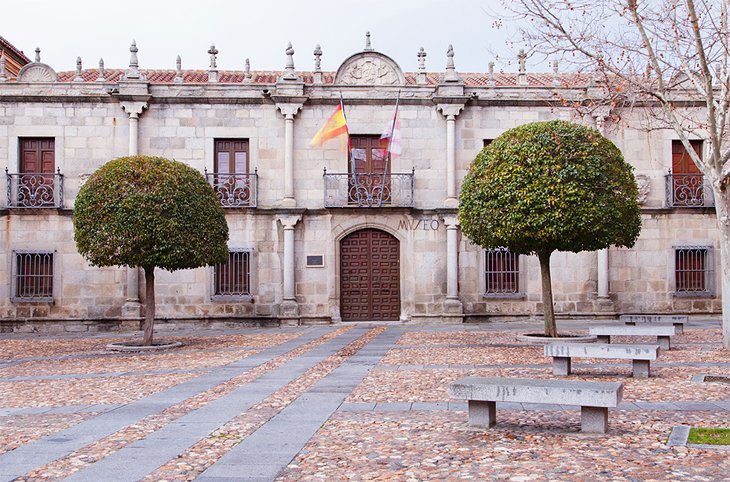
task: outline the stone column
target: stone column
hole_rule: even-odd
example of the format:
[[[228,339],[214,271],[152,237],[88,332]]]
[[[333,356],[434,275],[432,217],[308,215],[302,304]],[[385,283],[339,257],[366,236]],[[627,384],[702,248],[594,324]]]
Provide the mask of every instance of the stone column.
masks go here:
[[[455,122],[456,118],[465,105],[463,104],[438,104],[437,107],[446,118],[446,186],[447,196],[444,202],[444,206],[448,208],[458,208],[458,203],[456,185],[456,152],[455,129]]]
[[[122,307],[122,317],[127,318],[139,318],[142,314],[139,292],[139,268],[127,268],[126,273],[127,296],[124,304]],[[129,114],[129,147],[128,151],[130,156],[138,155],[138,131],[139,117],[148,105],[146,102],[121,102],[121,106]]]
[[[301,215],[283,215],[276,218],[283,226],[284,233],[283,286],[283,298],[280,311],[280,317],[283,321],[287,320],[291,323],[298,324],[299,311],[296,299],[295,286],[295,263],[294,240],[294,229],[297,222],[301,220]]]
[[[459,299],[458,286],[458,228],[459,224],[457,215],[448,215],[443,217],[447,239],[446,247],[447,275],[447,288],[446,299],[444,303],[444,321],[455,322],[463,321],[463,305]]]
[[[284,116],[285,120],[284,159],[284,196],[282,202],[282,207],[296,207],[296,202],[294,192],[294,163],[293,148],[294,118],[303,105],[300,103],[276,103],[277,107]]]

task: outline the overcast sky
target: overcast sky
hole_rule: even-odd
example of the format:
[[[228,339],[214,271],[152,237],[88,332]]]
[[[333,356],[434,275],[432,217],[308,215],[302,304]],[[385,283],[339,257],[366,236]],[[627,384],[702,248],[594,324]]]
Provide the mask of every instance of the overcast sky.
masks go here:
[[[96,67],[101,56],[107,68],[125,68],[129,61],[129,47],[132,39],[137,40],[140,68],[174,68],[177,54],[181,56],[184,69],[207,69],[209,64],[208,49],[213,42],[219,51],[218,64],[219,69],[243,70],[244,58],[250,58],[253,70],[284,70],[286,42],[292,41],[296,70],[313,70],[313,51],[316,43],[323,49],[322,69],[334,71],[348,56],[364,49],[365,31],[371,31],[373,48],[392,57],[406,71],[416,71],[418,50],[422,45],[427,53],[426,68],[430,71],[441,71],[445,68],[447,46],[454,44],[456,69],[462,72],[484,72],[497,51],[506,63],[515,53],[506,47],[507,36],[504,31],[493,29],[489,11],[498,8],[498,0],[281,0],[271,1],[197,0],[121,0],[113,1],[87,0],[15,0],[3,2],[1,35],[33,60],[35,46],[40,46],[42,60],[58,71],[74,70],[76,58],[81,56],[84,68]],[[511,66],[500,65],[507,71],[517,70],[513,62]]]

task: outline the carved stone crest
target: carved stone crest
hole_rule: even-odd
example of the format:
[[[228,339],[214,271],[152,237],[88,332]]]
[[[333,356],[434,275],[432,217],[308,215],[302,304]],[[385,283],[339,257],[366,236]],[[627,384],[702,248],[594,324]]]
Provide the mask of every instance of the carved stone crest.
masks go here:
[[[340,66],[335,77],[335,83],[354,85],[401,85],[405,83],[405,78],[402,71],[394,61],[385,55],[375,52],[369,51],[357,54],[349,58]]]
[[[17,78],[17,82],[55,82],[59,79],[57,74],[49,65],[42,63],[31,63],[24,66],[19,72]]]
[[[637,202],[641,205],[645,204],[648,198],[650,191],[650,179],[648,176],[641,174],[635,176],[637,184],[638,189]]]

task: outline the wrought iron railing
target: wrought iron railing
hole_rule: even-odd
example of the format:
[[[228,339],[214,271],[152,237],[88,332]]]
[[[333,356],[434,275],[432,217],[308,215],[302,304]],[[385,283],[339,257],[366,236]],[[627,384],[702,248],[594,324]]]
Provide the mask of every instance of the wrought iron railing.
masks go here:
[[[714,206],[714,197],[710,185],[704,181],[704,176],[700,174],[673,174],[669,173],[666,177],[667,203],[669,207],[710,207]]]
[[[372,173],[327,173],[325,168],[324,173],[324,207],[414,207],[414,171],[407,173],[380,174]]]
[[[253,173],[234,173],[222,174],[218,173],[208,174],[207,169],[205,174],[220,201],[223,208],[252,208],[257,206],[257,201],[258,179],[257,170]]]
[[[18,208],[59,208],[63,206],[63,176],[60,172],[60,168],[54,173],[9,173],[6,167],[7,189],[7,207]]]

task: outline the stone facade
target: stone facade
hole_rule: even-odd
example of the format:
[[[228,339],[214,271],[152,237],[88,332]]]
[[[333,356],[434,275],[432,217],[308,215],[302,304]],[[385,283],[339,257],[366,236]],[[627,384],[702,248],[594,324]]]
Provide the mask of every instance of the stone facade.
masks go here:
[[[256,206],[225,209],[230,229],[229,248],[250,252],[250,293],[236,296],[214,296],[213,267],[157,274],[157,313],[163,321],[326,323],[342,320],[342,240],[361,229],[376,229],[391,234],[398,243],[400,321],[463,321],[541,316],[539,268],[536,257],[520,256],[516,293],[486,296],[485,252],[460,233],[456,222],[458,190],[472,160],[488,140],[513,127],[534,121],[562,118],[598,127],[617,144],[636,171],[641,190],[643,230],[634,249],[610,248],[607,253],[554,253],[552,261],[555,302],[557,316],[614,317],[622,313],[684,313],[710,315],[719,314],[719,249],[715,213],[711,207],[671,207],[664,178],[672,166],[672,131],[642,131],[627,112],[618,126],[607,116],[580,115],[555,100],[584,98],[590,77],[565,73],[557,83],[554,74],[458,74],[453,66],[453,49],[448,52],[446,72],[402,72],[396,61],[368,47],[344,61],[337,73],[320,71],[316,50],[314,72],[294,71],[293,49],[287,49],[287,66],[283,72],[217,71],[214,58],[209,71],[139,71],[134,45],[129,69],[56,72],[37,58],[18,79],[0,83],[0,166],[7,169],[0,212],[0,315],[6,329],[28,329],[27,321],[70,321],[69,326],[98,329],[120,325],[135,326],[143,310],[142,277],[133,269],[91,267],[75,250],[72,221],[74,200],[82,183],[94,170],[112,158],[136,153],[172,158],[213,174],[216,139],[245,139],[248,143],[248,173],[257,172]],[[324,177],[349,170],[344,144],[335,139],[316,149],[308,143],[343,97],[350,135],[380,135],[391,120],[398,97],[402,155],[394,158],[389,171],[413,180],[413,201],[377,207],[330,207]],[[32,138],[53,138],[55,171],[62,176],[62,187],[51,207],[14,207],[12,176],[21,172],[20,143]],[[31,301],[17,298],[17,252],[53,252],[53,300]],[[707,247],[705,290],[697,293],[677,293],[674,250],[683,246]],[[308,265],[311,256],[321,261]]]

